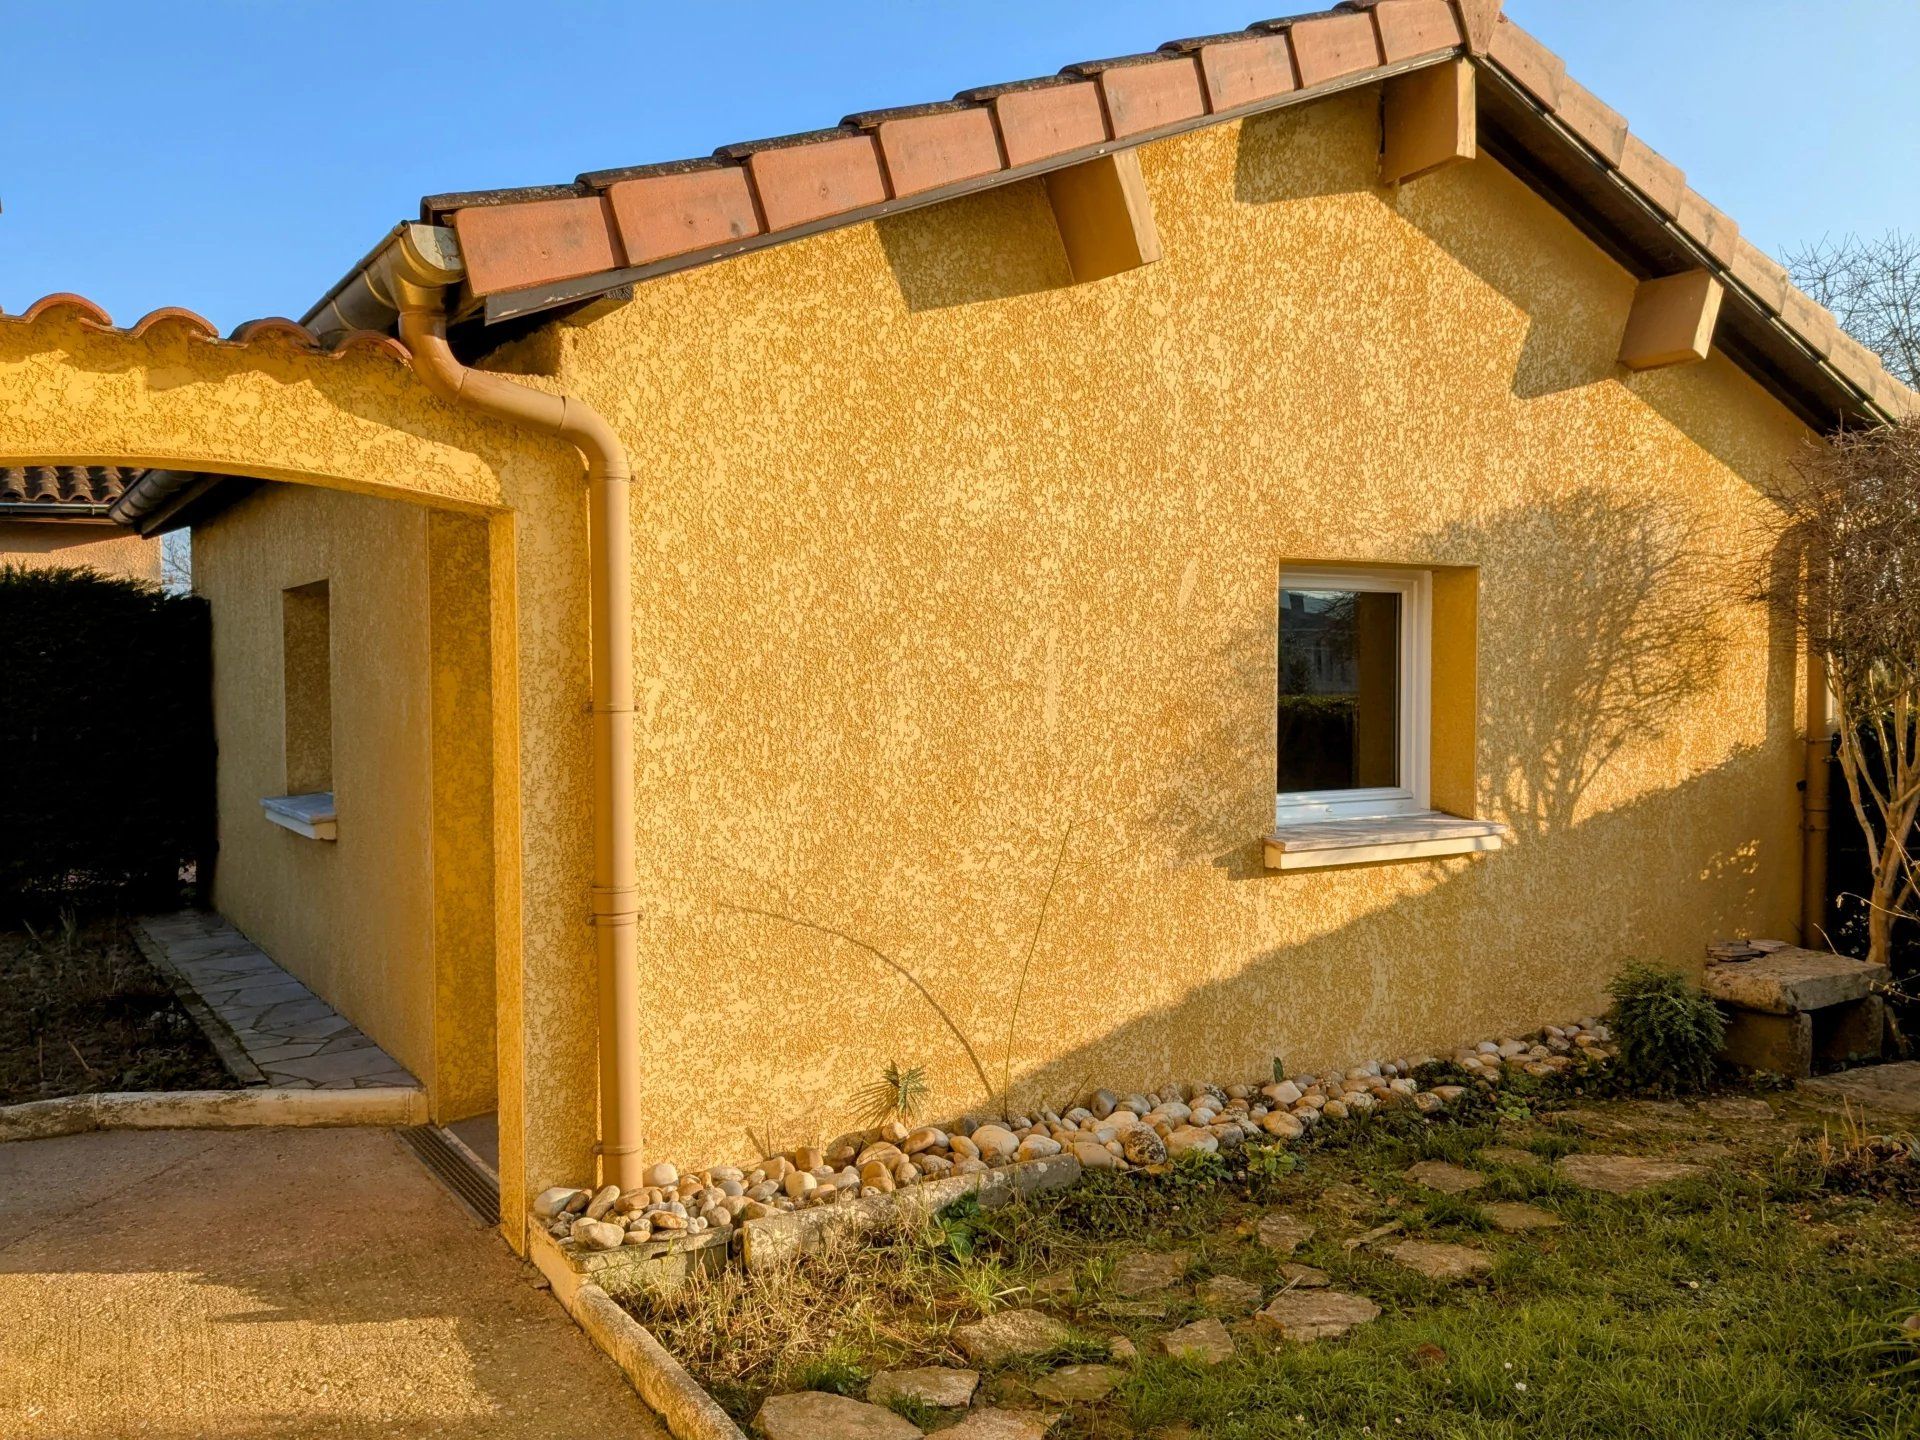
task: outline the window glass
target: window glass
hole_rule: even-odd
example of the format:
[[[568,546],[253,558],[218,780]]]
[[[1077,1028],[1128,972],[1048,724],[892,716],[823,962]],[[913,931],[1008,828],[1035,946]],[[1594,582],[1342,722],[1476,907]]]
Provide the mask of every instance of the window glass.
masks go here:
[[[1385,591],[1282,588],[1279,633],[1278,753],[1277,790],[1282,793],[1384,788],[1400,785],[1401,594]]]

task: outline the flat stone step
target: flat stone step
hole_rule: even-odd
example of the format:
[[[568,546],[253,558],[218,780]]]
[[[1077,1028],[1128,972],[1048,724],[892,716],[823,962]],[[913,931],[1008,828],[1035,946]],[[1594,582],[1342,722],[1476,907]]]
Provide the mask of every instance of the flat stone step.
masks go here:
[[[1812,1099],[1825,1103],[1842,1102],[1860,1105],[1872,1110],[1902,1115],[1920,1115],[1920,1061],[1906,1061],[1866,1066],[1802,1081],[1798,1087]]]

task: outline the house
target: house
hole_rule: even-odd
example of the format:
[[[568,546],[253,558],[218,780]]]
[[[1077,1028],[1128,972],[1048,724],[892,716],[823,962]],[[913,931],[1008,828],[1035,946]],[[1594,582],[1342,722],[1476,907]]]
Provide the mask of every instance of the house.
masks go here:
[[[161,311],[124,331],[79,297],[51,297],[0,330],[0,461],[109,457],[143,470],[114,508],[143,534],[187,526],[213,621],[222,844],[216,905],[424,1080],[439,1120],[498,1110],[505,1230],[519,1244],[528,1193],[662,1157],[698,1163],[839,1130],[884,1064],[924,1068],[939,1110],[1059,1101],[1091,1081],[1121,1088],[1353,1063],[1590,1012],[1625,957],[1692,961],[1715,936],[1800,933],[1809,843],[1799,787],[1820,687],[1794,642],[1731,582],[1760,552],[1769,490],[1810,435],[1907,413],[1914,398],[1492,0],[1378,0],[788,137],[535,189],[431,196],[306,314],[219,334],[187,312]]]
[[[30,567],[73,566],[91,568],[105,574],[158,582],[161,572],[161,542],[158,536],[143,537],[115,524],[109,515],[110,506],[119,499],[129,478],[140,473],[116,466],[40,465],[0,467],[0,564]]]

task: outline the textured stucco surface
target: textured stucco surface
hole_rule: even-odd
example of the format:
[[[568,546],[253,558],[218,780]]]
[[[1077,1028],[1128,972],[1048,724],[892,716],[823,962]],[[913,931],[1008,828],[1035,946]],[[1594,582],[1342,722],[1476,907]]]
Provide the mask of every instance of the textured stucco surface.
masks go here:
[[[452,504],[481,507],[504,504],[514,480],[503,472],[502,427],[430,398],[404,365],[385,353],[316,355],[265,340],[244,346],[214,346],[176,327],[160,326],[140,337],[89,329],[69,312],[56,312],[29,324],[0,324],[0,463],[151,464],[329,484],[379,493],[433,496]]]
[[[913,968],[1022,1100],[1060,1100],[1087,1078],[1125,1087],[1202,1074],[1227,1079],[1402,1053],[1592,1011],[1614,966],[1636,953],[1690,964],[1720,932],[1791,933],[1798,891],[1794,653],[1738,595],[1737,554],[1801,428],[1726,360],[1636,377],[1614,363],[1635,283],[1494,162],[1474,162],[1389,193],[1374,186],[1378,96],[1366,93],[1153,144],[1142,159],[1167,258],[1097,284],[1072,287],[1040,185],[1022,184],[641,285],[631,305],[562,335],[559,378],[616,421],[636,458],[635,524],[645,1109],[651,1147],[687,1160],[742,1152],[747,1124],[788,1140],[842,1126],[852,1092],[890,1060],[928,1066],[939,1111],[981,1101],[959,1046],[904,984],[853,948],[727,907],[778,909],[842,928]],[[1478,583],[1444,608],[1478,622],[1472,801],[1515,833],[1497,856],[1282,876],[1261,870],[1259,838],[1271,822],[1275,574],[1284,560],[1467,566]],[[1015,992],[1057,844],[1070,825],[1066,865],[1015,1016]],[[1477,637],[1452,631],[1436,649],[1469,655]]]
[[[1372,185],[1378,97],[1364,93],[1150,145],[1141,157],[1167,258],[1141,270],[1074,287],[1040,185],[1017,185],[644,284],[625,308],[539,335],[516,355],[607,413],[633,450],[644,1106],[651,1149],[686,1160],[741,1152],[747,1125],[785,1139],[840,1128],[852,1093],[889,1060],[928,1065],[941,1111],[981,1099],[958,1045],[902,983],[850,948],[728,907],[772,908],[843,928],[914,968],[1021,1099],[1198,1074],[1247,1077],[1442,1044],[1589,1010],[1625,955],[1692,961],[1715,933],[1789,931],[1798,903],[1794,652],[1737,594],[1736,558],[1800,427],[1726,360],[1634,377],[1613,363],[1634,282],[1491,161],[1385,192]],[[153,462],[251,473],[324,488],[265,492],[195,534],[198,581],[214,599],[222,709],[222,904],[408,1064],[427,1063],[433,1024],[481,1004],[475,973],[436,973],[434,949],[485,964],[476,877],[489,866],[504,1210],[517,1221],[528,1189],[586,1173],[595,1101],[584,491],[572,453],[435,402],[392,360],[217,350],[156,330],[137,343],[55,319],[0,330],[0,462]],[[1514,827],[1509,849],[1487,858],[1279,876],[1259,867],[1271,810],[1274,586],[1284,560],[1452,566],[1436,648],[1446,793]],[[323,556],[364,600],[332,594],[335,639],[360,656],[334,686],[341,842],[329,861],[257,818],[279,757],[278,598]],[[1015,1016],[1013,999],[1055,850],[1070,825],[1066,865]],[[486,529],[433,537],[425,508],[463,510]],[[434,752],[474,778],[435,801]],[[485,705],[485,741],[453,722]]]
[[[580,461],[570,447],[432,398],[407,365],[377,352],[320,355],[265,339],[242,346],[209,344],[165,323],[139,336],[91,329],[58,310],[30,323],[0,324],[0,463],[149,464],[291,481],[298,491],[271,491],[289,521],[259,547],[221,540],[229,515],[196,530],[195,574],[217,609],[236,609],[245,638],[216,680],[224,716],[222,830],[225,895],[291,940],[290,967],[326,953],[340,973],[332,998],[433,1085],[420,1039],[435,1015],[454,1075],[436,1098],[456,1114],[483,1098],[492,1025],[479,1015],[488,984],[472,967],[494,957],[503,1208],[513,1239],[527,1190],[583,1173],[593,1141],[595,986],[585,893],[589,882],[585,530]],[[288,867],[285,846],[307,843],[282,832],[263,836],[256,803],[282,765],[277,619],[283,561],[337,552],[371,595],[407,588],[415,608],[382,616],[369,603],[345,606],[372,690],[351,702],[358,720],[385,734],[398,722],[378,714],[378,688],[391,681],[405,691],[413,726],[384,752],[352,759],[367,777],[392,771],[401,797],[366,802],[396,812],[394,827],[361,825],[356,873],[373,883],[300,888],[324,863],[308,855]],[[461,511],[485,526],[484,592],[464,604],[452,598],[477,572],[473,536],[446,550],[434,626],[419,608],[431,581],[423,508]],[[424,770],[409,767],[433,734],[453,806],[436,812],[446,844],[464,848],[430,872]],[[398,529],[414,528],[393,578],[356,558],[364,517],[368,545],[393,550]],[[430,933],[456,970],[428,973],[416,964]],[[355,511],[335,504],[343,492],[404,502]],[[476,784],[475,744],[491,748],[491,787]],[[485,894],[492,865],[490,917],[469,908]]]
[[[0,565],[13,565],[25,568],[84,567],[110,575],[157,582],[160,574],[160,539],[146,539],[117,527],[0,521]]]
[[[213,902],[234,924],[432,1088],[434,1011],[427,528],[429,512],[423,508],[312,487],[264,486],[195,536],[196,588],[211,605],[220,848]],[[337,842],[317,842],[272,824],[261,813],[259,799],[287,793],[286,746],[302,727],[283,696],[283,590],[327,581],[330,638],[331,768],[338,819]]]

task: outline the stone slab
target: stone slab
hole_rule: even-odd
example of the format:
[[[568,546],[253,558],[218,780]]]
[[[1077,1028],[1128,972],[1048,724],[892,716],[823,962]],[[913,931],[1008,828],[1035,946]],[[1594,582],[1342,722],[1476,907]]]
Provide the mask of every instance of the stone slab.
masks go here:
[[[373,1041],[217,914],[185,912],[176,915],[147,917],[134,923],[134,939],[142,952],[167,979],[233,1075],[247,1085],[323,1091],[361,1091],[420,1086],[418,1081]]]
[[[559,1261],[584,1282],[595,1284],[610,1295],[619,1296],[644,1291],[658,1292],[676,1289],[698,1274],[717,1274],[727,1266],[732,1229],[717,1229],[598,1251],[578,1248],[571,1242],[557,1242],[536,1228],[540,1238],[550,1244]]]
[[[754,1429],[768,1440],[918,1440],[924,1432],[887,1408],[826,1392],[808,1391],[768,1397],[754,1418]]]
[[[1869,1110],[1905,1116],[1920,1116],[1920,1060],[1868,1066],[1804,1081],[1798,1087],[1812,1101],[1829,1104],[1840,1102],[1864,1107]]]
[[[1889,978],[1888,967],[1835,954],[1787,947],[1748,961],[1709,964],[1701,982],[1706,995],[1733,1008],[1780,1015],[1790,1015],[1864,999]]]

